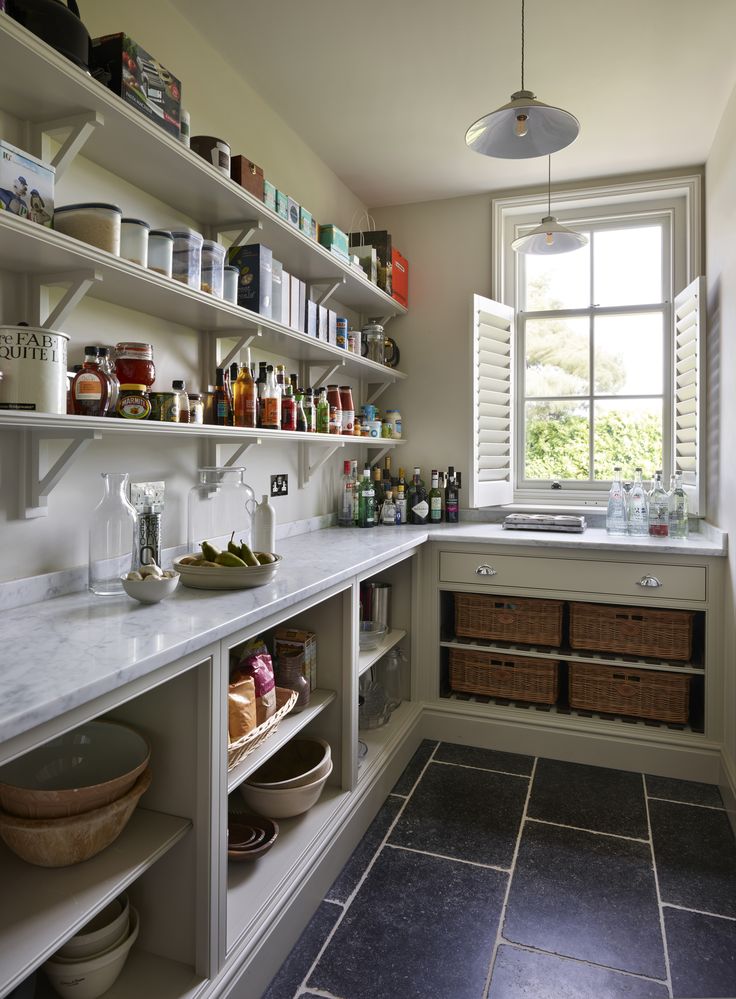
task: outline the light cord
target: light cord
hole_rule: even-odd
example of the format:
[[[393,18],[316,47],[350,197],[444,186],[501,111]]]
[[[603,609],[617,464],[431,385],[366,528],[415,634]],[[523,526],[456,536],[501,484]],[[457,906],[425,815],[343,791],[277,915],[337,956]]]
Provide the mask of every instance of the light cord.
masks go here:
[[[525,17],[524,13],[525,9],[525,0],[521,0],[521,90],[524,91],[524,77],[525,55],[525,32],[524,25]]]

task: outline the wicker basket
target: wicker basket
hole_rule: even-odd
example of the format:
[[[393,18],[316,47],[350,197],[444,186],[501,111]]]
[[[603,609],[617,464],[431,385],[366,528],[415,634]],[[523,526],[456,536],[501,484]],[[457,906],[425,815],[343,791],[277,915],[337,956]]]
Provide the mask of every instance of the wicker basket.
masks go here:
[[[559,647],[561,640],[562,618],[562,601],[534,599],[463,593],[454,593],[455,613],[455,634],[463,636]]]
[[[232,769],[275,733],[279,723],[292,709],[296,703],[298,698],[297,692],[286,688],[276,687],[276,711],[264,722],[256,727],[247,734],[228,746],[228,770]]]
[[[690,676],[643,670],[616,667],[587,663],[569,663],[569,707],[601,712],[652,719],[665,722],[686,723],[689,713],[689,694]]]
[[[581,603],[570,603],[570,646],[575,649],[616,652],[628,655],[651,656],[666,660],[689,661],[691,657],[694,612],[686,611],[660,610]]]
[[[542,660],[506,655],[502,653],[452,649],[450,653],[450,686],[455,691],[540,703],[551,704],[557,700],[558,690],[558,663]]]

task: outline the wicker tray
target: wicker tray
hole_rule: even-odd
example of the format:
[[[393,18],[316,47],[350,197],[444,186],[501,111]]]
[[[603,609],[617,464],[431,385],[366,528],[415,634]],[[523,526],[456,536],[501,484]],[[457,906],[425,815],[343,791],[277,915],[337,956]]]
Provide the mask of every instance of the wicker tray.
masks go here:
[[[236,766],[274,734],[280,721],[292,710],[298,698],[297,692],[286,688],[276,687],[276,697],[277,707],[275,713],[269,717],[266,721],[238,740],[228,746],[228,771]]]
[[[666,722],[685,723],[689,715],[689,694],[690,676],[651,671],[584,663],[569,663],[569,707],[608,713],[653,719]]]
[[[560,645],[562,625],[562,601],[535,599],[464,593],[454,593],[455,613],[455,635],[544,645],[556,647]]]
[[[632,655],[646,655],[666,660],[689,661],[691,657],[694,611],[655,610],[644,607],[634,608],[582,603],[570,603],[570,644],[572,648],[596,651],[609,651]]]
[[[558,690],[558,663],[509,655],[503,653],[450,649],[450,685],[452,690],[523,701],[551,704],[557,700]]]

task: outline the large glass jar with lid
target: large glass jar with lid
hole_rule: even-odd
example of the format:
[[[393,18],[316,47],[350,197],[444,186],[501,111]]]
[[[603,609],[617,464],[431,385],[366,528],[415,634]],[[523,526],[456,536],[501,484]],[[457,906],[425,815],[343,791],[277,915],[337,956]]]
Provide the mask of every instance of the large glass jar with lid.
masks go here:
[[[207,467],[198,469],[198,483],[189,491],[188,504],[188,544],[190,552],[198,552],[203,541],[207,541],[224,548],[234,530],[236,541],[251,544],[251,525],[255,502],[254,492],[244,479],[245,467]]]

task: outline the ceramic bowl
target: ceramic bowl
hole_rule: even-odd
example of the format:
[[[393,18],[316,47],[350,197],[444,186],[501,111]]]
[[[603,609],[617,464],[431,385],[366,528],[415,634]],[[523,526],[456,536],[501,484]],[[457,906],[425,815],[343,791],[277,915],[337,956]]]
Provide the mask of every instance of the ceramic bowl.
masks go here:
[[[21,818],[0,812],[0,837],[13,852],[30,863],[44,867],[60,867],[79,863],[92,857],[111,844],[120,834],[129,820],[140,798],[150,786],[152,772],[147,768],[128,792],[120,798],[100,808],[77,815],[62,818],[38,819]]]
[[[246,782],[241,785],[241,794],[246,804],[262,815],[277,819],[295,816],[308,811],[318,800],[333,768],[333,760],[326,774],[309,784],[291,788],[256,787]]]
[[[129,931],[130,913],[128,897],[124,894],[114,900],[63,945],[53,956],[53,960],[77,960],[100,955],[127,937]]]
[[[321,739],[294,738],[277,752],[246,780],[249,785],[257,787],[287,788],[303,786],[312,783],[327,774],[331,767],[331,749],[329,743]]]
[[[160,578],[149,576],[141,580],[129,580],[125,576],[121,577],[123,588],[130,597],[142,603],[157,603],[173,594],[179,583],[180,577],[178,573],[173,576]]]
[[[274,578],[283,560],[283,556],[275,555],[277,561],[269,564],[242,568],[236,567],[222,567],[183,565],[178,560],[174,562],[174,568],[181,576],[182,584],[188,587],[204,589],[235,589],[250,588],[265,585]]]
[[[138,936],[139,928],[139,919],[137,911],[131,907],[130,914],[130,931],[121,943],[104,954],[81,960],[75,963],[60,963],[51,958],[42,966],[56,992],[64,999],[96,999],[110,988],[121,973],[130,951]]]
[[[48,742],[0,768],[0,808],[8,814],[33,819],[66,817],[97,809],[119,798],[129,791],[146,768],[150,757],[150,747],[143,736],[128,726],[111,721],[97,720],[85,724]]]
[[[229,834],[228,851],[228,858],[237,862],[254,860],[268,852],[274,844],[278,836],[279,828],[276,822],[268,818],[242,813],[230,813],[228,817],[228,830]],[[248,834],[254,834],[254,839],[249,843],[245,844],[245,839]],[[242,841],[239,846],[238,840]]]

